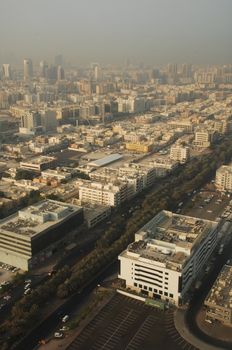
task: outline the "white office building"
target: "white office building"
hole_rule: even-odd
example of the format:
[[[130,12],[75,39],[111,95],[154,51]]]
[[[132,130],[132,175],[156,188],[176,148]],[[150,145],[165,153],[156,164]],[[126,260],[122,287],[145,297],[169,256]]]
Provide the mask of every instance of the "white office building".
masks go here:
[[[131,244],[119,255],[120,265],[120,269],[119,278],[125,280],[126,287],[150,298],[163,300],[176,305],[181,305],[182,301],[186,299],[186,294],[189,290],[191,286],[196,280],[213,251],[217,242],[217,222],[210,221],[197,218],[180,215],[167,211],[162,211],[151,220],[135,234],[135,241]]]

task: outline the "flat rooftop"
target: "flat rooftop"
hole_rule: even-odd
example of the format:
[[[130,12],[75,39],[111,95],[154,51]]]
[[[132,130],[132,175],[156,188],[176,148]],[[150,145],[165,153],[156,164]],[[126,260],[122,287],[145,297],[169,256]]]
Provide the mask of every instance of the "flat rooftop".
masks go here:
[[[20,235],[27,236],[30,238],[37,235],[41,232],[58,223],[78,212],[82,210],[82,207],[77,206],[61,202],[50,200],[44,200],[26,208],[18,211],[18,213],[11,216],[0,221],[0,234],[7,235],[22,236]]]
[[[227,172],[231,174],[232,174],[232,163],[228,164],[230,165],[222,165],[217,171],[218,174],[221,173]]]
[[[30,159],[20,162],[20,164],[39,164],[49,162],[56,160],[56,158],[54,157],[42,156],[38,156],[40,157],[34,157]]]
[[[205,304],[209,306],[219,306],[224,308],[228,308],[232,309],[232,266],[228,265],[224,265],[224,266],[216,280],[207,297],[205,301]]]
[[[138,231],[135,235],[135,242],[134,242],[128,246],[127,251],[124,251],[121,255],[127,255],[134,259],[143,258],[160,262],[167,265],[170,264],[169,268],[177,269],[180,268],[187,258],[209,232],[217,228],[217,222],[176,214],[168,211],[162,211],[158,214]]]
[[[101,167],[114,162],[123,158],[123,156],[119,154],[111,154],[107,156],[100,159],[94,160],[96,161],[91,161],[88,165],[92,166]]]

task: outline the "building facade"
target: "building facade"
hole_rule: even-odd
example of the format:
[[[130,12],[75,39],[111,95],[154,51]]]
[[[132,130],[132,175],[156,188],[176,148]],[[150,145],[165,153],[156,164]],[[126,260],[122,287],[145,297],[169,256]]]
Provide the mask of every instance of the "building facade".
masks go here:
[[[181,163],[184,163],[188,161],[190,157],[190,148],[188,147],[176,146],[172,146],[170,150],[170,159],[178,161]]]
[[[197,278],[216,246],[217,242],[217,223],[215,222],[176,214],[166,211],[162,211],[151,220],[135,234],[135,242],[129,245],[126,250],[119,255],[120,265],[120,269],[119,278],[125,280],[126,287],[134,291],[150,298],[163,300],[176,305],[180,305],[186,300],[188,291]]]
[[[216,172],[215,184],[217,189],[220,191],[227,192],[232,192],[232,163],[229,165],[224,165],[219,168]]]
[[[0,261],[20,268],[23,270],[28,270],[45,258],[45,256],[50,256],[52,253],[53,245],[64,237],[74,227],[80,225],[83,221],[83,209],[77,206],[60,202],[49,200],[44,200],[19,211],[15,214],[1,221],[0,228]]]
[[[206,307],[206,320],[210,320],[211,322],[218,321],[223,324],[228,326],[232,326],[232,266],[228,265],[224,265],[224,266],[205,300],[204,304]]]

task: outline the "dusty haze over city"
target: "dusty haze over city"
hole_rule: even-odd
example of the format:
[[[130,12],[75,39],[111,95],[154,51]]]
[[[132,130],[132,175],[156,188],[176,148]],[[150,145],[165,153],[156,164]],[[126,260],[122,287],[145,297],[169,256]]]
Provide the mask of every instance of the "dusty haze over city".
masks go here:
[[[75,64],[96,61],[103,63],[123,63],[126,59],[153,64],[165,64],[169,62],[189,62],[199,64],[228,64],[232,55],[231,39],[232,31],[231,22],[232,4],[231,0],[197,0],[193,1],[179,0],[116,0],[68,0],[64,1],[58,0],[1,0],[0,7],[0,62],[20,63],[24,57],[30,57],[34,60],[51,59],[57,54],[62,53],[67,61]]]

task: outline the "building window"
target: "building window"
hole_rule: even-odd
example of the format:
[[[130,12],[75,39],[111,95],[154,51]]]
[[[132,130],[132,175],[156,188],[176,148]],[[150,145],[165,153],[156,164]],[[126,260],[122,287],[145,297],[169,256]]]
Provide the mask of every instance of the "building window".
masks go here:
[[[167,290],[168,290],[168,287],[165,286],[164,289]]]
[[[163,291],[159,290],[159,294],[162,295],[163,295]]]
[[[144,286],[144,289],[147,290],[147,286]]]
[[[168,277],[165,277],[165,280],[168,280]]]
[[[168,293],[166,292],[163,293],[165,294],[163,295],[168,296]]]
[[[165,275],[168,275],[170,273],[166,272],[165,271]]]
[[[137,287],[137,283],[134,283],[134,286]]]
[[[154,289],[154,293],[157,293],[159,291],[156,289]]]
[[[165,285],[168,285],[168,282],[165,282]]]
[[[173,298],[174,295],[171,293],[169,294],[170,298]]]
[[[152,291],[152,289],[153,288],[149,287],[149,291]]]
[[[139,288],[142,288],[142,286],[143,285],[139,284]]]

